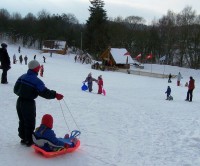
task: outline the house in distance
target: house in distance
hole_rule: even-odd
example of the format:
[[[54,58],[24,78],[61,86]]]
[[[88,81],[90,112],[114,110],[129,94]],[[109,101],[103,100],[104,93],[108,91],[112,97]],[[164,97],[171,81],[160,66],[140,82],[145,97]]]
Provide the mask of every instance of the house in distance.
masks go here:
[[[129,69],[130,68],[130,64],[134,64],[136,63],[132,58],[129,52],[124,48],[109,48],[111,47],[107,48],[100,56],[100,60],[101,59],[103,64],[106,66],[115,66],[119,68]]]
[[[43,44],[42,51],[45,53],[52,53],[63,54],[63,55],[67,53],[67,45],[66,41],[52,40],[46,40],[42,42],[44,43]]]

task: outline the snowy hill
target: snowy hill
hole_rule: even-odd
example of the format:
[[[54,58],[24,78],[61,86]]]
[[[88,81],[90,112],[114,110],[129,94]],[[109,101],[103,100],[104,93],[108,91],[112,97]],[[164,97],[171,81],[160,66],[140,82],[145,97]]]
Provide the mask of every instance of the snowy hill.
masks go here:
[[[54,118],[54,129],[57,136],[62,137],[70,130],[77,129],[70,115],[69,111],[71,112],[78,126],[82,133],[80,137],[81,143],[80,147],[76,152],[54,158],[47,159],[38,154],[36,154],[32,148],[20,145],[20,140],[17,134],[18,124],[18,119],[15,106],[17,97],[13,92],[13,87],[18,77],[27,71],[27,66],[23,64],[12,64],[12,68],[8,72],[8,85],[0,84],[0,103],[1,109],[0,113],[1,119],[0,131],[1,135],[0,162],[0,166],[37,166],[41,166],[45,165],[52,166],[100,166],[104,165],[113,166],[175,166],[187,165],[195,166],[200,165],[199,155],[200,153],[200,112],[199,108],[200,100],[199,96],[200,92],[199,83],[199,70],[193,70],[169,66],[165,66],[165,73],[169,73],[176,74],[180,71],[183,76],[182,85],[189,80],[189,76],[193,76],[196,83],[193,102],[190,103],[185,101],[187,90],[185,86],[176,87],[176,79],[172,79],[172,83],[168,84],[167,79],[138,76],[124,73],[92,70],[90,65],[78,63],[74,63],[74,55],[55,55],[51,58],[48,54],[42,54],[37,50],[21,48],[21,55],[27,55],[30,61],[36,53],[38,62],[44,65],[44,77],[40,77],[48,88],[63,94],[65,101],[47,100],[40,97],[36,98],[37,112],[37,126],[39,126],[42,116],[47,113],[51,114]],[[94,82],[93,93],[80,91],[83,82],[90,71],[96,79],[99,75],[103,75],[104,84],[107,94],[106,96],[96,94],[98,85]],[[14,53],[19,57],[18,46],[12,45],[8,45],[8,50],[11,60]],[[151,70],[163,73],[163,66],[157,65],[145,65],[145,70]],[[169,84],[172,90],[173,101],[167,101],[165,92]],[[46,63],[43,64],[42,56],[46,56]],[[67,123],[65,122],[66,117]]]

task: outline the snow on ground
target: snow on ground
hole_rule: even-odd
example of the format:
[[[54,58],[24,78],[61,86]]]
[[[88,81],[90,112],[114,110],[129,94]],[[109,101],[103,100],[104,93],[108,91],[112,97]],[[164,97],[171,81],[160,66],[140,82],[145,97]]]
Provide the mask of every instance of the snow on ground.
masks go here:
[[[27,65],[16,63],[8,73],[8,77],[9,85],[0,84],[0,112],[1,120],[0,131],[1,135],[0,162],[0,166],[27,166],[41,166],[45,165],[52,166],[56,165],[63,166],[101,166],[103,165],[114,166],[193,166],[200,165],[200,115],[199,104],[200,106],[199,70],[194,70],[168,66],[158,65],[144,65],[146,70],[154,72],[178,74],[179,70],[183,76],[182,86],[176,87],[176,78],[172,79],[172,83],[168,84],[166,79],[139,76],[125,73],[93,70],[90,65],[78,63],[74,63],[74,55],[71,54],[66,56],[53,54],[52,58],[47,54],[42,54],[40,51],[23,48],[21,54],[27,56],[30,61],[36,53],[38,62],[43,63],[42,55],[46,57],[46,62],[44,65],[44,77],[42,79],[47,87],[65,95],[64,101],[51,100],[47,100],[40,97],[36,98],[37,108],[37,126],[39,126],[41,119],[44,114],[49,113],[54,117],[54,130],[58,137],[64,136],[69,130],[78,129],[82,132],[80,137],[81,143],[80,147],[76,152],[56,157],[56,158],[47,159],[38,154],[31,148],[20,145],[20,141],[17,130],[18,126],[18,119],[15,107],[16,103],[17,97],[13,92],[13,87],[18,77],[27,71]],[[82,81],[84,81],[90,71],[96,79],[99,75],[103,75],[104,87],[107,93],[106,96],[96,94],[98,85],[94,82],[93,93],[81,91]],[[196,81],[196,85],[193,102],[185,102],[187,88],[183,86],[189,80],[189,76],[193,76]],[[14,45],[8,45],[8,50],[11,60],[14,53],[19,57],[18,46]],[[169,84],[172,90],[173,101],[167,101],[165,92]],[[76,123],[76,125],[73,120],[70,114],[71,112]]]

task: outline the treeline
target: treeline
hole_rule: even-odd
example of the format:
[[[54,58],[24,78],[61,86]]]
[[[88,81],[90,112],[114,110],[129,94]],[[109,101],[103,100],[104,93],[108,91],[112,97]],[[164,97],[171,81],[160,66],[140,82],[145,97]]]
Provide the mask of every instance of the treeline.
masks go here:
[[[79,24],[78,21],[74,15],[70,14],[55,15],[55,14],[51,15],[51,14],[44,10],[40,11],[37,16],[37,17],[31,13],[28,13],[23,19],[20,13],[15,13],[11,15],[6,9],[0,9],[0,31],[1,35],[5,35],[14,43],[20,41],[18,40],[22,41],[23,45],[29,46],[33,46],[37,40],[38,43],[39,41],[39,48],[41,48],[42,42],[45,40],[62,40],[67,41],[69,45],[73,45],[71,44],[76,42],[74,41],[80,40],[80,35],[78,36],[83,26]]]
[[[53,15],[43,10],[38,13],[37,17],[30,13],[27,14],[24,18],[18,13],[11,14],[5,9],[0,9],[0,28],[1,38],[5,35],[14,43],[20,40],[24,46],[34,46],[36,42],[39,42],[39,49],[42,45],[42,41],[47,40],[63,40],[67,41],[68,46],[73,46],[87,50],[90,54],[96,58],[108,47],[125,48],[130,52],[134,59],[140,52],[142,55],[141,60],[144,61],[146,56],[151,53],[153,56],[153,62],[157,63],[161,57],[165,56],[164,64],[183,66],[198,69],[200,68],[200,15],[197,15],[195,11],[191,7],[187,6],[179,13],[175,13],[169,10],[166,15],[162,16],[160,19],[152,21],[151,25],[146,25],[144,18],[137,16],[129,16],[125,18],[120,17],[114,18],[108,18],[105,10],[104,9],[104,2],[101,0],[92,0],[89,8],[90,16],[85,24],[80,24],[76,17],[72,14]]]

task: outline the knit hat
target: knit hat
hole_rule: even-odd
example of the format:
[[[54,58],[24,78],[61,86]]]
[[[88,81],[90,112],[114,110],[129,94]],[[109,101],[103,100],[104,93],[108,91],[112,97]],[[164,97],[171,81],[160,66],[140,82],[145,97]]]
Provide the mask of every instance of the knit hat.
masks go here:
[[[40,66],[39,62],[35,60],[33,60],[28,63],[28,68],[36,72],[39,72]]]
[[[40,123],[51,129],[53,128],[53,118],[50,114],[45,114],[42,118],[42,122]]]
[[[91,77],[92,75],[91,71],[88,75],[88,77]]]
[[[7,44],[5,43],[3,43],[1,44],[2,48],[7,48]]]

